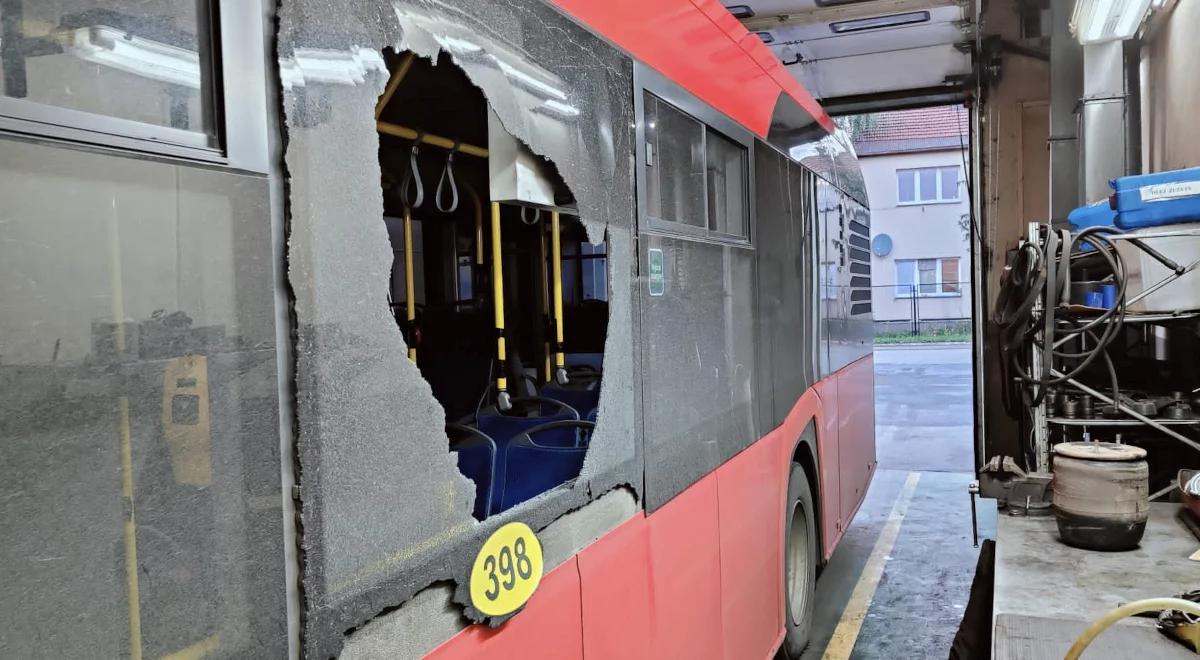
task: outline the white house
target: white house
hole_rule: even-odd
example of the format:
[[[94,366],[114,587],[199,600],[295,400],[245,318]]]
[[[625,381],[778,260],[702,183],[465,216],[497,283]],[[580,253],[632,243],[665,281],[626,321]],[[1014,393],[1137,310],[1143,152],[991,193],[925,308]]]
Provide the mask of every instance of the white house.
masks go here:
[[[965,176],[968,111],[956,105],[875,114],[856,134],[854,141],[866,182],[871,209],[873,295],[872,304],[877,331],[907,331],[915,315],[922,323],[922,328],[951,326],[969,322],[971,314],[968,228],[970,207]]]

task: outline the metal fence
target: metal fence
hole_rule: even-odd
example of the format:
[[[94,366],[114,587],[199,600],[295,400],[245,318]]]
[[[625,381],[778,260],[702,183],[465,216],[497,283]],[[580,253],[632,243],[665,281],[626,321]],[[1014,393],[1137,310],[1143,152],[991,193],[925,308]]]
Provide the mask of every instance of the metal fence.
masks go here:
[[[892,284],[872,286],[875,334],[878,343],[917,341],[969,341],[971,332],[970,304],[971,288],[969,281],[912,285],[900,285]]]

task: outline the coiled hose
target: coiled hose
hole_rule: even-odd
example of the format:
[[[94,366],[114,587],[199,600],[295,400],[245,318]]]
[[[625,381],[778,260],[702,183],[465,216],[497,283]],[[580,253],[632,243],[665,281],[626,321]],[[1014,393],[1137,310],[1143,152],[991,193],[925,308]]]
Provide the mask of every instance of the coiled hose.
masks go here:
[[[1191,615],[1200,616],[1200,605],[1191,601],[1178,598],[1151,598],[1132,602],[1119,607],[1104,615],[1095,621],[1078,637],[1065,656],[1065,660],[1078,660],[1083,652],[1097,636],[1117,621],[1130,616],[1147,612],[1167,610],[1177,610]]]

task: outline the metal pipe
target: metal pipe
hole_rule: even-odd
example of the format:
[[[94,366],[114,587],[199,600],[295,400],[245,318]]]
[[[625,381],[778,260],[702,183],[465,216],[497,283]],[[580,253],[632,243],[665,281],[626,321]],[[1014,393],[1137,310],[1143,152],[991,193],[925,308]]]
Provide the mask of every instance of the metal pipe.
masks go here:
[[[412,242],[412,225],[411,210],[406,205],[404,209],[403,222],[406,300],[407,335],[405,339],[409,343],[408,356],[414,363],[417,359],[417,351],[414,344],[415,338],[413,330],[416,314],[414,271],[414,256]]]
[[[1132,305],[1152,294],[1156,291],[1196,268],[1200,263],[1200,259],[1196,259],[1184,268],[1182,273],[1172,273],[1152,286],[1144,290],[1136,296],[1126,302],[1126,306]]]
[[[412,141],[420,140],[421,143],[440,148],[482,158],[487,158],[489,154],[487,149],[474,145],[458,142],[449,138],[433,134],[422,133],[410,128],[388,122],[376,120],[378,132]]]
[[[1084,392],[1106,403],[1116,406],[1119,410],[1157,430],[1178,440],[1200,452],[1200,444],[1184,436],[1148,417],[1137,412],[1126,406],[1072,378],[1068,378],[1064,380]],[[1057,378],[1062,378],[1064,374],[1051,368],[1051,374]]]
[[[497,395],[497,405],[500,410],[507,410],[511,408],[511,398],[507,390],[506,365],[506,344],[505,335],[502,243],[500,205],[498,202],[491,202],[491,213],[492,267],[494,322],[497,335],[497,354],[499,371],[496,379]]]

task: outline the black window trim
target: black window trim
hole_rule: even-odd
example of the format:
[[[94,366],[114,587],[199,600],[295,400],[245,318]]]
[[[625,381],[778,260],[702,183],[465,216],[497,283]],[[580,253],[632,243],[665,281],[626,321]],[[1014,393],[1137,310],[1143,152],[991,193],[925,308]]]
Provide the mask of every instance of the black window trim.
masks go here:
[[[212,79],[203,99],[212,117],[214,138],[200,133],[0,95],[0,135],[49,140],[85,148],[124,152],[226,166],[246,171],[268,173],[267,61],[264,57],[265,32],[264,5],[242,0],[210,0],[200,18],[203,24],[199,37],[209,44],[211,55],[204,64]],[[224,67],[223,62],[236,62],[238,66]]]
[[[753,152],[755,136],[752,132],[704,102],[647,65],[634,60],[634,96],[636,127],[635,147],[638,230],[659,235],[743,248],[752,248],[755,233],[754,166]],[[646,201],[648,178],[646,160],[645,93],[653,95],[699,122],[704,127],[702,143],[707,158],[707,137],[710,130],[746,149],[744,201],[747,212],[747,235],[743,237],[711,230],[708,209],[708,174],[707,159],[704,171],[704,197],[705,223],[702,227],[653,216],[648,211]]]

